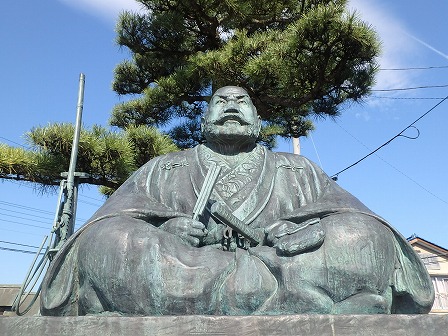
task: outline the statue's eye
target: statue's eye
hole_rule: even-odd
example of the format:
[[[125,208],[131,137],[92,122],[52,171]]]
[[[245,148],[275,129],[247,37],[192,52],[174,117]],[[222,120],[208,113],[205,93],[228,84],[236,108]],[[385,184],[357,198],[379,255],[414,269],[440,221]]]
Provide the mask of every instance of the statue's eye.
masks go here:
[[[238,100],[238,104],[241,105],[248,105],[248,102],[246,100],[242,99],[243,100]]]
[[[214,103],[217,105],[223,105],[227,103],[227,101],[223,99],[219,99]]]

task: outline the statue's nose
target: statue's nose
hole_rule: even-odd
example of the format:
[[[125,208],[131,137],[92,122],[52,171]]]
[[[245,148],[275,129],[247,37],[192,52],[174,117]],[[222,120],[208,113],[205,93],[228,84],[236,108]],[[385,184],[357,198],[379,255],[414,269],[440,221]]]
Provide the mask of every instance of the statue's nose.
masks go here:
[[[239,109],[237,104],[233,101],[229,101],[226,106],[225,109],[224,113],[239,113]]]

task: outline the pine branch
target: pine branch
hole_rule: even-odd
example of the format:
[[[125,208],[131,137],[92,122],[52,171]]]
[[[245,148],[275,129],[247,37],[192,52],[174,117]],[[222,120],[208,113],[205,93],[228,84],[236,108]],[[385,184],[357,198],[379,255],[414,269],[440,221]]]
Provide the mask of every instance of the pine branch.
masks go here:
[[[90,176],[79,182],[106,187],[108,191],[117,189],[137,168],[156,156],[177,150],[171,139],[154,129],[145,126],[129,127],[125,132],[113,132],[99,126],[93,126],[91,130],[82,129],[80,138],[77,165],[77,171],[86,173]],[[32,145],[32,151],[0,144],[0,178],[31,182],[44,186],[58,185],[62,179],[61,173],[67,171],[69,166],[74,130],[74,126],[70,124],[53,124],[46,127],[36,127],[27,134],[27,139]]]
[[[149,11],[147,17],[123,15],[118,30],[118,35],[131,50],[134,59],[127,64],[117,68],[114,89],[123,94],[137,92],[143,94],[136,99],[115,107],[110,123],[123,128],[132,125],[144,125],[167,126],[170,121],[176,120],[181,125],[198,114],[194,105],[208,100],[210,90],[226,85],[239,85],[249,91],[261,116],[269,123],[276,122],[289,131],[297,126],[288,124],[293,117],[307,118],[313,115],[333,117],[339,113],[340,106],[346,102],[357,101],[369,93],[377,69],[376,58],[379,53],[378,39],[373,29],[347,10],[347,0],[264,1],[262,6],[255,0],[200,1],[196,0],[143,0]],[[183,137],[187,133],[178,130],[169,134]],[[178,138],[182,145],[196,143]]]

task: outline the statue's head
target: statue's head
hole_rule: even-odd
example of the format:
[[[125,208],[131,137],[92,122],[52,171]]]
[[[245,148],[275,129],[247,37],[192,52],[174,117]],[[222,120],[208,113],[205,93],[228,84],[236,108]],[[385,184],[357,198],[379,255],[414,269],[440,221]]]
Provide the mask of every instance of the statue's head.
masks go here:
[[[247,91],[240,87],[232,86],[226,86],[217,90],[212,97],[207,111],[205,115],[202,119],[201,128],[204,135],[208,142],[232,142],[236,141],[241,142],[250,142],[255,143],[260,131],[261,125],[261,120],[254,105]]]

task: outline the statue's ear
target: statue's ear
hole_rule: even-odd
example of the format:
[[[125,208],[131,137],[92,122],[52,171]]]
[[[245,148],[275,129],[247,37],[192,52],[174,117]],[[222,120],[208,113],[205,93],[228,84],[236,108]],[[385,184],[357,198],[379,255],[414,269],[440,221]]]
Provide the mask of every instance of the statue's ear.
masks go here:
[[[257,134],[260,134],[262,125],[262,120],[260,116],[258,114],[257,118],[258,116],[257,125]]]
[[[205,119],[202,115],[201,119],[201,123],[200,125],[201,133],[205,132],[204,131],[205,123]]]

